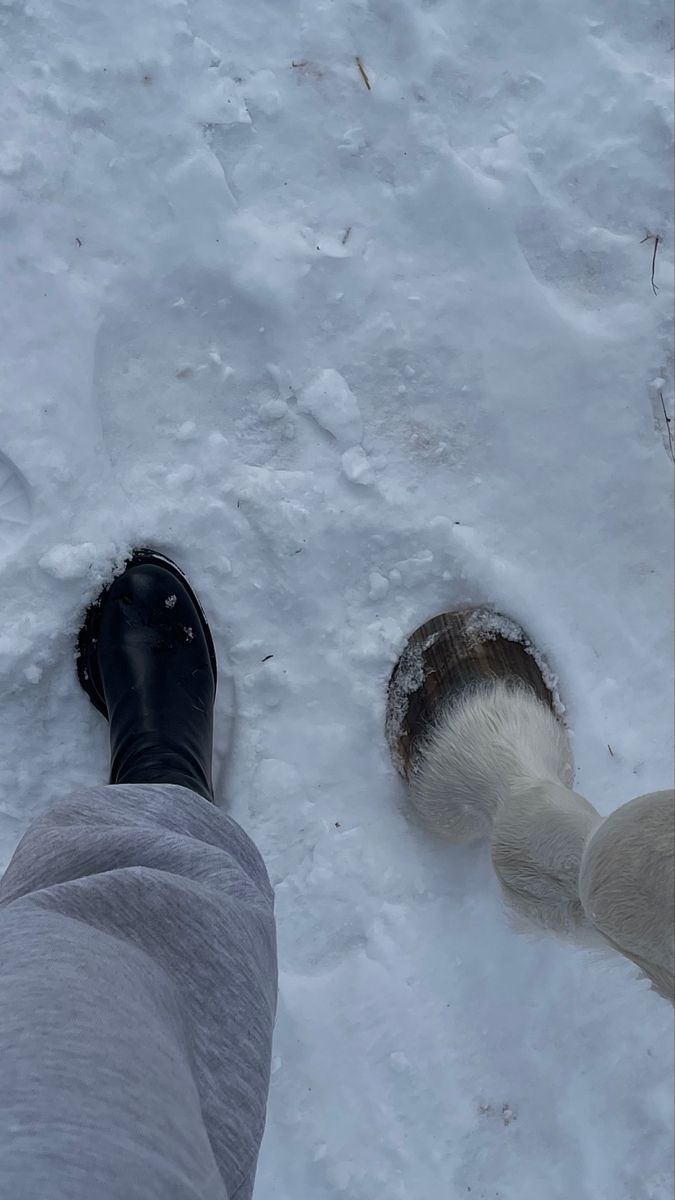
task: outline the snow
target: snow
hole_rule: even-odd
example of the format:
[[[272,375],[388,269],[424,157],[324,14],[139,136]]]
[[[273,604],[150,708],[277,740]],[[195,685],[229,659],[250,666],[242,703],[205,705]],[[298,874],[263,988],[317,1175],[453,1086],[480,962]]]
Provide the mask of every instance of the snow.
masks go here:
[[[361,446],[354,446],[342,454],[341,460],[343,472],[346,478],[352,482],[366,485],[373,482],[373,475],[368,458]]]
[[[453,849],[413,826],[383,735],[386,679],[411,630],[452,604],[491,604],[524,626],[557,676],[574,741],[578,789],[603,812],[672,780],[672,363],[671,12],[664,0],[343,0],[149,0],[102,5],[76,0],[1,0],[0,206],[3,346],[0,392],[0,849],[5,863],[27,823],[55,795],[106,777],[106,730],[75,682],[72,644],[84,607],[134,544],[154,544],[187,569],[210,617],[221,663],[230,657],[238,709],[233,753],[222,781],[229,806],[264,852],[277,891],[281,984],[268,1123],[256,1200],[443,1200],[470,1195],[471,1200],[664,1200],[672,1195],[672,1012],[622,960],[604,961],[557,941],[515,934],[504,917],[485,846]]]
[[[362,442],[363,434],[363,426],[361,414],[357,401],[343,376],[333,369],[324,369],[300,391],[297,407],[299,411],[309,413],[320,427],[334,437],[339,444],[350,447]]]

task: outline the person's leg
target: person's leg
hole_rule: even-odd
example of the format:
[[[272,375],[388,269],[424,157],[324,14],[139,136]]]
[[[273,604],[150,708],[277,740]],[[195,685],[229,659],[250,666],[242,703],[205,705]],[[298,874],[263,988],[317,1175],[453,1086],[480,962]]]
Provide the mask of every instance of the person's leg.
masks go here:
[[[212,805],[211,750],[216,677],[215,654],[204,616],[187,582],[172,564],[146,553],[136,558],[90,612],[80,638],[79,681],[111,725],[111,783],[58,803],[27,830],[0,885],[0,1055],[4,1077],[0,1093],[0,1194],[22,1200],[44,1195],[53,1200],[127,1200],[131,1196],[162,1200],[249,1200],[264,1122],[276,993],[276,959],[272,893],[260,855],[244,832]]]
[[[276,988],[275,938],[272,894],[261,858],[243,830],[194,792],[172,785],[100,787],[56,805],[28,829],[0,885],[0,1062],[0,1195],[22,1200],[48,1195],[51,1200],[127,1200],[134,1195],[149,1200],[244,1200],[250,1195],[265,1115]]]

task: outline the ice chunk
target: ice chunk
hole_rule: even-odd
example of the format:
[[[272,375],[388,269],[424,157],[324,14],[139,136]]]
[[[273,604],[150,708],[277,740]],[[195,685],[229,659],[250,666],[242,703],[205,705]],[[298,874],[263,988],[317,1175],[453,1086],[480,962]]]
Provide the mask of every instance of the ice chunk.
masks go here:
[[[271,116],[278,112],[281,106],[281,97],[275,73],[268,69],[262,69],[251,76],[242,88],[246,101],[266,115]]]
[[[373,472],[365,452],[361,446],[354,446],[343,453],[341,461],[344,475],[352,482],[366,485],[372,482]]]
[[[339,372],[329,367],[319,372],[298,395],[298,409],[312,416],[319,426],[331,434],[343,448],[352,447],[361,442],[363,434],[363,423],[358,403],[346,381]]]
[[[279,420],[285,417],[288,413],[288,405],[282,398],[274,398],[265,402],[260,406],[259,415],[263,421],[271,423]]]
[[[369,577],[369,599],[376,600],[383,598],[389,590],[389,580],[379,572],[373,571]]]

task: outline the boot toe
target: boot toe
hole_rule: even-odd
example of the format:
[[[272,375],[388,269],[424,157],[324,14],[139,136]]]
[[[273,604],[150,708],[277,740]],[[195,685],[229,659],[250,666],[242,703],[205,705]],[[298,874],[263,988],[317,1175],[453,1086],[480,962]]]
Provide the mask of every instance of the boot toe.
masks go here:
[[[115,653],[120,648],[155,650],[183,657],[187,649],[190,667],[208,669],[210,664],[215,678],[207,624],[192,593],[179,577],[158,564],[143,563],[130,565],[125,572],[114,580],[103,602],[98,652],[101,667],[109,652]]]
[[[202,676],[211,676],[215,693],[217,671],[215,650],[206,618],[192,589],[180,570],[172,562],[150,552],[137,551],[125,570],[112,581],[88,612],[78,642],[78,673],[82,686],[98,710],[108,717],[105,683],[120,673],[115,664],[125,673],[120,659],[130,652],[134,657],[144,650],[165,651],[181,660],[183,668],[199,671]]]
[[[190,585],[175,564],[149,551],[137,551],[126,569],[109,586],[88,613],[80,635],[78,669],[81,683],[94,704],[109,719],[111,744],[111,783],[136,782],[175,783],[192,789],[207,799],[213,800],[211,772],[213,719],[217,674],[215,650],[206,618]]]
[[[176,606],[179,598],[184,601],[190,600],[186,589],[178,578],[159,565],[151,564],[132,564],[112,582],[106,596],[106,603],[117,600],[126,606],[135,607],[142,611],[155,609],[161,613],[162,605],[169,614]]]

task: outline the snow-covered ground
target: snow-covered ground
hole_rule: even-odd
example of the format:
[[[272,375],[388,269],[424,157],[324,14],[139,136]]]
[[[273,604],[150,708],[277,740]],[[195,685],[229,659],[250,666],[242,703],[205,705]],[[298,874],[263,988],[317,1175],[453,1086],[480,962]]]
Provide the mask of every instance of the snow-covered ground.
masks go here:
[[[666,417],[672,413],[671,26],[667,0],[90,0],[0,0],[0,331],[0,852],[5,863],[27,822],[56,794],[106,777],[106,727],[77,688],[72,645],[84,605],[133,543],[154,543],[188,568],[233,668],[237,701],[235,748],[223,785],[231,810],[261,846],[277,889],[282,982],[269,1113],[256,1200],[668,1200],[672,1195],[672,1012],[623,961],[603,962],[561,943],[513,933],[502,910],[485,846],[457,850],[413,826],[383,738],[385,682],[407,633],[430,614],[463,601],[492,602],[525,624],[557,670],[574,737],[579,789],[603,812],[672,780],[672,470]]]

